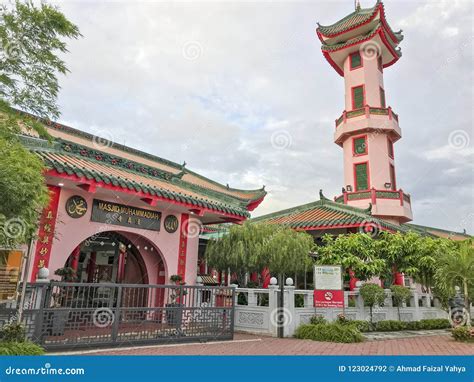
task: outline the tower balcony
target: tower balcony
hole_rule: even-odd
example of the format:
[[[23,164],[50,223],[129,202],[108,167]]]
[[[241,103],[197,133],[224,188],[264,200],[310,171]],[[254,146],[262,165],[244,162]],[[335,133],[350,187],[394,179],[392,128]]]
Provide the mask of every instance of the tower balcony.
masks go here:
[[[405,223],[412,220],[411,200],[410,195],[401,190],[377,190],[373,188],[369,190],[352,192],[345,192],[341,195],[334,198],[335,202],[341,203],[360,208],[367,208],[368,204],[372,203],[371,213],[372,215],[390,220],[396,220],[397,223]]]
[[[342,115],[335,121],[335,127],[334,142],[341,146],[345,139],[349,136],[363,132],[383,133],[389,135],[394,142],[401,138],[401,130],[399,126],[399,119],[397,114],[393,112],[391,107],[386,108],[374,107],[367,105],[365,107],[348,111],[343,111]]]

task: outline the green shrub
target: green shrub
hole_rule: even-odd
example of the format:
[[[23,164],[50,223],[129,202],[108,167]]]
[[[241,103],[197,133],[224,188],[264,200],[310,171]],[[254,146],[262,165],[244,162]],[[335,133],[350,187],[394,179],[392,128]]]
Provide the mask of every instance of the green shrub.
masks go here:
[[[368,321],[362,320],[348,320],[347,323],[347,325],[351,325],[355,327],[361,332],[368,332],[372,330],[372,326],[371,325]]]
[[[29,341],[22,342],[0,342],[0,355],[41,355],[45,353],[44,349],[38,345]]]
[[[429,330],[430,329],[446,329],[451,327],[451,324],[448,319],[423,319],[419,321],[421,326],[421,329]]]
[[[362,342],[363,340],[363,336],[357,328],[351,325],[342,325],[335,323],[330,323],[332,324],[302,325],[296,330],[295,337],[301,339],[308,339],[317,341],[347,343]]]
[[[461,326],[453,329],[452,330],[452,337],[457,341],[465,342],[469,341],[473,341],[469,328],[465,326]]]
[[[316,325],[319,324],[326,324],[327,322],[325,318],[322,316],[316,315],[310,318],[310,324]]]
[[[418,330],[422,329],[422,323],[421,325],[420,321],[408,321],[410,322],[405,322],[405,326],[406,330]]]
[[[383,288],[376,284],[368,283],[363,285],[360,289],[360,293],[364,301],[364,305],[369,307],[370,313],[370,321],[373,322],[373,306],[379,306],[383,304],[385,299],[385,293]]]
[[[375,330],[378,331],[397,331],[404,330],[406,327],[405,323],[401,321],[391,320],[382,320],[384,321],[380,321],[375,324]]]
[[[0,330],[0,341],[5,342],[21,342],[25,341],[26,337],[25,329],[23,325],[17,322],[13,323],[5,324]]]

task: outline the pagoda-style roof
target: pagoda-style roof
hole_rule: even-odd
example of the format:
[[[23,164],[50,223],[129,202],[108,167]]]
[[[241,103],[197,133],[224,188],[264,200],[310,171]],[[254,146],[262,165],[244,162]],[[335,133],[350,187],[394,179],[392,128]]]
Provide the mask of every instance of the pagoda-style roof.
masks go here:
[[[251,219],[252,222],[264,222],[272,224],[281,224],[297,230],[311,231],[316,230],[325,230],[347,228],[374,229],[393,232],[399,231],[406,232],[406,228],[372,216],[370,211],[371,207],[366,209],[362,209],[334,202],[326,198],[321,193],[320,200],[310,203],[298,206]]]
[[[401,52],[397,47],[403,38],[401,31],[395,33],[389,25],[386,19],[383,3],[379,0],[374,7],[368,8],[362,8],[358,5],[355,11],[332,25],[324,26],[318,24],[317,34],[322,43],[322,50],[324,55],[328,61],[341,76],[343,75],[343,66],[345,58],[351,53],[363,49],[369,49],[367,55],[375,52],[381,56],[382,60],[382,66],[387,67],[396,62],[401,56]]]
[[[47,132],[54,138],[52,142],[42,139],[33,131],[25,131],[21,137],[22,143],[42,159],[47,167],[46,177],[57,177],[71,180],[79,184],[132,193],[149,202],[166,201],[194,210],[198,214],[211,213],[215,215],[222,215],[221,221],[239,221],[250,217],[249,212],[258,206],[267,194],[264,188],[253,190],[244,190],[231,188],[227,185],[222,185],[188,169],[185,164],[179,164],[93,135],[58,123],[46,123]]]

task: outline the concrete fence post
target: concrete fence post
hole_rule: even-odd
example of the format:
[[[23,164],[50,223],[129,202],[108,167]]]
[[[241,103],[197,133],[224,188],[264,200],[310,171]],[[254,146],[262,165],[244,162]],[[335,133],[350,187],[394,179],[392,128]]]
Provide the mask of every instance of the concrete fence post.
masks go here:
[[[269,297],[268,316],[268,330],[274,338],[277,336],[277,323],[275,319],[278,305],[278,293],[279,285],[269,285],[268,290]]]
[[[285,293],[284,308],[287,310],[284,312],[285,322],[286,323],[285,328],[284,336],[289,337],[293,336],[295,330],[296,322],[295,298],[295,286],[285,286]]]

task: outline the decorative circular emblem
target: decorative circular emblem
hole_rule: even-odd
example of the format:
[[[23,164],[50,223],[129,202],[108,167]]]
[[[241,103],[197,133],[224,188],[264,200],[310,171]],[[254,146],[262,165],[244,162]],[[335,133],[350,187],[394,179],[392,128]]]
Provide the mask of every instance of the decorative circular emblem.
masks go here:
[[[164,226],[165,230],[169,233],[173,233],[177,230],[179,225],[177,217],[173,215],[169,215],[165,218],[164,222]]]
[[[69,216],[73,218],[79,218],[83,216],[84,216],[87,211],[87,203],[86,201],[83,197],[76,195],[69,198],[66,203],[66,211]]]

